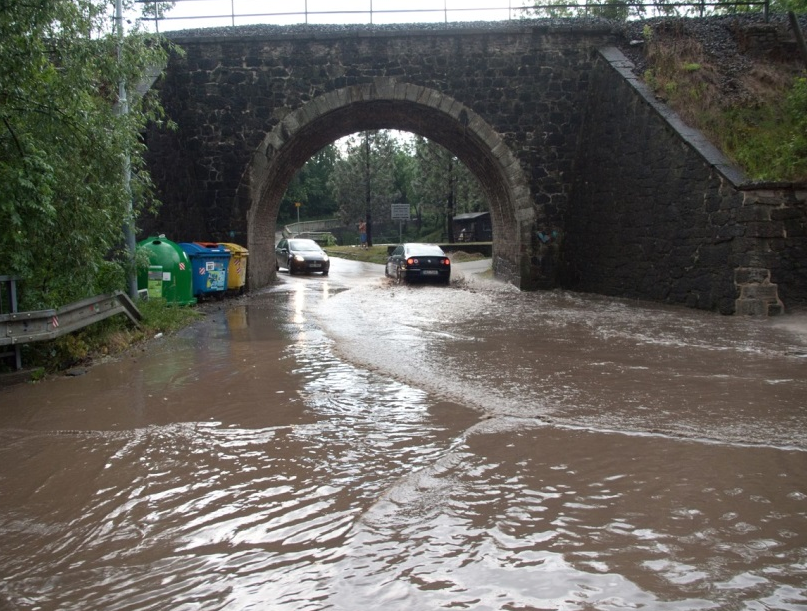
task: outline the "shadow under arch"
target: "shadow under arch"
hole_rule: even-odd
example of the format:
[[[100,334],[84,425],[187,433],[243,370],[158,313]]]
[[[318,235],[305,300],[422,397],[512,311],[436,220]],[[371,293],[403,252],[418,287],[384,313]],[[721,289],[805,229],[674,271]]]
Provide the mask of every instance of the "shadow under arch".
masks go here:
[[[394,129],[416,133],[440,144],[459,158],[478,179],[490,205],[494,238],[493,249],[494,275],[525,289],[522,277],[530,261],[530,232],[536,216],[529,187],[518,160],[499,135],[478,115],[458,101],[433,89],[407,83],[399,83],[393,78],[378,78],[370,83],[351,86],[325,93],[286,115],[265,138],[253,155],[239,189],[239,199],[247,201],[247,246],[249,250],[248,283],[252,289],[267,285],[274,276],[274,243],[279,204],[293,175],[306,161],[327,144],[355,132],[380,129]]]

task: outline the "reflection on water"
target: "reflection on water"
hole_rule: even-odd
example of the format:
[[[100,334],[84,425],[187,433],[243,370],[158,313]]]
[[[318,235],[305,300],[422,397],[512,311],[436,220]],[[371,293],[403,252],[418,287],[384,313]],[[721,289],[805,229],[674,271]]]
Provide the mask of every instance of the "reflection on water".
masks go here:
[[[458,450],[429,469],[411,476],[362,518],[347,558],[339,564],[346,580],[337,587],[341,609],[353,602],[388,609],[466,608],[481,609],[599,609],[621,608],[684,609],[736,609],[753,600],[766,601],[774,608],[795,608],[807,602],[803,588],[807,578],[807,567],[803,565],[805,501],[802,482],[792,477],[805,467],[801,453],[781,453],[775,450],[720,447],[642,436],[626,440],[620,436],[528,426],[518,421],[489,421],[476,428]],[[773,478],[763,475],[765,467],[776,464]],[[703,459],[710,459],[711,469],[702,469]]]
[[[0,391],[0,610],[433,609],[807,609],[807,486],[803,354],[807,340],[797,319],[770,324],[563,294],[525,295],[501,288],[397,287],[348,267],[352,290],[335,282],[343,263],[334,261],[331,277],[294,277],[247,301],[210,312],[203,323],[140,354],[95,367],[86,376]]]

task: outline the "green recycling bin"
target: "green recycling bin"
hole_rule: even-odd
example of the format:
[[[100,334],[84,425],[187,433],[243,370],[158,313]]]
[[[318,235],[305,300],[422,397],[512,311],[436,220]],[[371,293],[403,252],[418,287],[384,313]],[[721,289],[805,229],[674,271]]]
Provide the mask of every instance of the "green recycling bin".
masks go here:
[[[145,239],[139,243],[137,247],[147,251],[150,267],[138,270],[138,290],[149,289],[149,272],[155,272],[158,266],[162,268],[162,297],[169,303],[179,305],[191,305],[196,303],[197,299],[193,296],[192,277],[193,272],[188,256],[178,245],[161,235]]]

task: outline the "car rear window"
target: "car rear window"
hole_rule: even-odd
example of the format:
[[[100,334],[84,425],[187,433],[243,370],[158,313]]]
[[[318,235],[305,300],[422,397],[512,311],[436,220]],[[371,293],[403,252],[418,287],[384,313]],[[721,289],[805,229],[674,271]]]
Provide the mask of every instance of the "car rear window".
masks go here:
[[[442,249],[438,246],[434,245],[418,245],[416,246],[412,246],[408,251],[408,255],[419,256],[446,256]]]

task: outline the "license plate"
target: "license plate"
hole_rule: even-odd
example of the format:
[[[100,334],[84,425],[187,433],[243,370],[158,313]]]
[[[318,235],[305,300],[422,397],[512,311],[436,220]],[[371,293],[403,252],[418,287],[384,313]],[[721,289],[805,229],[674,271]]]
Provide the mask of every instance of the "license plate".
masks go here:
[[[439,272],[436,270],[423,270],[422,273],[424,275],[428,275],[433,276],[438,275]]]
[[[310,267],[314,267],[317,268],[322,266],[322,264],[320,263],[310,263]]]

